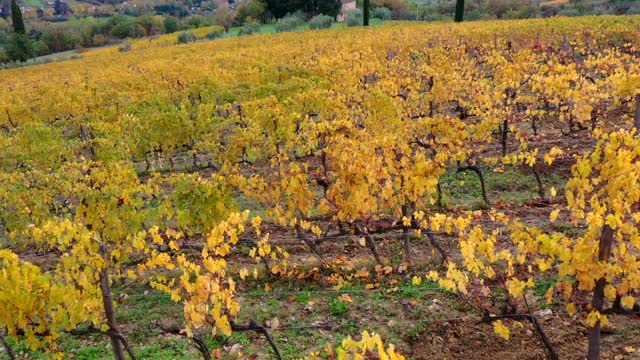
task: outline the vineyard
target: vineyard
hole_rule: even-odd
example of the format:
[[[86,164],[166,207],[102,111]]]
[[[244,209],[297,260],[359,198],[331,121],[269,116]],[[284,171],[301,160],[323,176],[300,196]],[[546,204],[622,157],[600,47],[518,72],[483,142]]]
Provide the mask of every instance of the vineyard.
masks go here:
[[[389,22],[374,28],[355,28],[255,36],[175,45],[175,35],[136,41],[126,53],[113,46],[88,52],[81,59],[0,71],[0,358],[151,359],[275,358],[346,359],[633,359],[640,354],[640,16],[593,17],[441,24]]]

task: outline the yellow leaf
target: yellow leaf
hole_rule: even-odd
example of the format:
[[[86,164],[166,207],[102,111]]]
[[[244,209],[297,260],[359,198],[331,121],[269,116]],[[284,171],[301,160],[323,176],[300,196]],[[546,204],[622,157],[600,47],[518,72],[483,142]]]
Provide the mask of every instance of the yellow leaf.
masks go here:
[[[216,327],[220,329],[222,333],[228,336],[230,336],[232,332],[231,327],[226,315],[223,315],[215,320]]]
[[[514,320],[513,325],[520,328],[524,328],[524,325],[519,321],[515,321]]]
[[[526,286],[525,282],[518,279],[511,279],[507,281],[508,291],[514,298],[521,296]]]
[[[551,222],[555,222],[559,214],[560,210],[559,209],[555,209],[557,210],[554,210],[550,213],[549,218]]]
[[[591,311],[588,315],[586,320],[586,324],[590,327],[594,327],[599,321],[601,325],[605,325],[609,322],[608,321],[605,315],[601,314],[597,311]]]
[[[169,237],[175,238],[177,240],[181,238],[183,234],[182,233],[170,228],[168,229],[167,229],[165,233]]]
[[[574,315],[576,312],[576,308],[574,304],[572,303],[570,303],[566,305],[566,310],[569,315]]]
[[[551,197],[555,197],[557,195],[557,191],[556,191],[555,187],[551,187],[550,192]]]
[[[609,284],[605,287],[604,291],[605,297],[609,300],[614,300],[616,297],[617,292],[616,291],[615,287],[610,284]]]
[[[526,283],[526,286],[529,288],[533,288],[535,287],[535,283],[533,279],[534,278],[529,278]]]
[[[248,275],[249,271],[245,268],[244,268],[240,270],[239,275],[242,280],[244,280]]]
[[[170,249],[175,251],[179,250],[179,248],[177,244],[176,245],[175,241],[171,240],[169,243],[169,245]]]
[[[510,334],[510,332],[508,328],[503,324],[501,320],[500,320],[493,322],[494,328],[494,332],[506,340],[509,340]]]
[[[364,267],[359,270],[358,271],[355,275],[359,278],[364,279],[368,278],[370,275],[370,273],[368,269]]]
[[[165,244],[164,243],[164,239],[160,236],[158,232],[159,230],[157,226],[153,226],[149,231],[150,234],[154,243],[161,245]]]
[[[144,237],[140,236],[136,236],[133,242],[133,245],[135,249],[139,250],[143,250],[145,246],[145,242]]]
[[[623,297],[622,296],[621,303],[625,308],[632,309],[635,303],[635,301],[634,297],[628,295]]]
[[[435,271],[431,271],[425,276],[429,279],[433,281],[437,281],[439,278],[439,274]]]
[[[544,261],[546,260],[540,259],[536,259],[536,263],[541,271],[544,272],[552,267],[551,266],[550,260]]]
[[[253,218],[251,222],[253,227],[257,230],[260,226],[262,222],[262,220],[260,216],[257,216]]]
[[[420,285],[422,280],[421,277],[417,276],[414,276],[412,279],[412,284],[416,286]]]
[[[365,245],[366,247],[366,241],[364,237],[360,237],[358,241],[360,245],[364,247]]]
[[[135,279],[137,278],[137,274],[132,270],[127,270],[127,277],[129,277],[131,279]]]

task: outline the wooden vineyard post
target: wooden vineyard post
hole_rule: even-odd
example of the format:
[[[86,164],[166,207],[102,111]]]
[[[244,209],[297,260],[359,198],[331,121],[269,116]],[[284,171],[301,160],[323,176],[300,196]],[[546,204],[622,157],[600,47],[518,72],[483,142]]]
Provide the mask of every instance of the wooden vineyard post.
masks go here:
[[[601,322],[598,320],[594,326],[590,330],[588,336],[588,351],[587,360],[599,360],[600,358]],[[614,234],[613,230],[609,225],[605,225],[603,229],[599,244],[599,249],[598,260],[605,263],[609,261]],[[597,281],[593,291],[592,306],[594,311],[602,312],[604,301],[604,291],[607,281],[604,276]]]
[[[637,132],[636,135],[638,135],[637,133],[640,132],[640,93],[636,95],[635,100],[635,109],[634,122],[634,126]]]

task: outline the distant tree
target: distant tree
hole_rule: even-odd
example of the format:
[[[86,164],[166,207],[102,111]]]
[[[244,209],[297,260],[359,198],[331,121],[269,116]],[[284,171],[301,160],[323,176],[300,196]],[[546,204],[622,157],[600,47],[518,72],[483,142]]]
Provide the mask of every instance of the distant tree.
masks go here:
[[[310,19],[309,24],[310,29],[317,30],[330,28],[333,23],[334,19],[333,17],[320,14],[322,15],[317,15]]]
[[[176,16],[181,17],[187,16],[189,12],[186,6],[181,6],[177,4],[173,3],[174,4],[163,4],[155,5],[154,8],[155,12],[159,14],[164,14]]]
[[[197,41],[197,36],[192,32],[182,32],[178,35],[177,42],[179,44],[184,44],[188,43]]]
[[[26,30],[21,10],[16,1],[17,0],[11,0],[12,23],[14,31],[12,42],[8,50],[8,54],[11,59],[15,61],[25,61],[32,57],[30,40],[26,35]]]
[[[210,40],[212,40],[217,39],[222,37],[224,33],[224,28],[217,26],[210,31],[206,34],[206,38]]]
[[[147,34],[147,32],[144,27],[139,24],[134,24],[136,25],[133,25],[129,32],[129,37],[137,38],[146,36]]]
[[[223,5],[218,7],[215,11],[213,15],[214,23],[216,25],[222,26],[225,30],[225,32],[228,32],[230,28],[233,24],[236,17],[236,12],[231,9],[227,5]]]
[[[266,3],[262,0],[249,0],[242,3],[237,7],[237,21],[241,23],[245,22],[248,18],[253,19],[257,19],[263,16],[266,10]]]
[[[13,37],[12,42],[8,48],[8,54],[10,58],[14,61],[19,61],[23,62],[27,60],[32,57],[31,44],[29,39],[26,34],[16,33]]]
[[[181,23],[181,29],[191,29],[198,28],[204,26],[206,26],[206,19],[203,17],[199,15],[193,15],[184,19]]]
[[[256,22],[251,22],[253,23],[248,23],[243,26],[240,30],[238,34],[241,36],[251,35],[259,32],[260,28],[260,24]]]
[[[144,15],[136,18],[136,22],[143,27],[146,33],[150,35],[157,33],[159,28],[162,28],[164,19],[161,17],[148,15]]]
[[[391,19],[392,15],[392,11],[385,7],[378,7],[373,9],[371,16],[374,18],[382,19],[383,20],[387,20]]]
[[[47,45],[43,40],[39,40],[32,43],[32,49],[35,56],[42,56],[50,53],[50,51]]]
[[[305,22],[302,13],[299,14],[289,15],[281,19],[279,19],[275,25],[276,32],[281,32],[292,31],[302,26]]]
[[[169,16],[164,19],[163,23],[164,27],[164,32],[168,34],[169,33],[173,33],[177,31],[178,31],[179,27],[178,23],[178,19],[172,16]]]
[[[322,14],[330,16],[335,17],[339,14],[342,6],[341,0],[317,0],[312,2],[315,8],[311,9],[312,15],[317,15]],[[369,2],[369,0],[365,0],[365,2]]]
[[[18,34],[24,34],[27,32],[26,31],[21,10],[16,1],[17,0],[11,0],[11,7],[13,28],[15,33]]]
[[[337,16],[341,8],[341,0],[266,0],[267,8],[271,14],[277,18],[282,18],[288,14],[292,14],[298,11],[301,11],[309,15],[317,15],[321,14],[328,15],[333,17]]]
[[[364,0],[363,3],[363,26],[369,26],[370,8],[370,1],[368,0]]]
[[[126,19],[126,20],[118,22],[111,30],[111,35],[118,38],[123,39],[128,37],[132,37],[132,33],[134,33],[134,28],[139,25],[134,22],[130,20]]]
[[[464,0],[456,0],[455,17],[455,22],[461,22],[463,21],[464,13]]]
[[[486,10],[490,13],[494,15],[498,18],[502,18],[503,14],[510,9],[509,8],[509,4],[507,1],[503,0],[488,0],[486,4]]]
[[[356,10],[351,10],[347,12],[346,19],[346,23],[348,27],[359,26],[363,25],[363,15],[361,10],[359,9],[354,9]]]
[[[81,42],[81,38],[78,36],[67,31],[55,31],[43,33],[41,40],[45,42],[50,50],[50,52],[58,52],[70,50],[76,48]]]
[[[370,0],[371,6],[372,8],[380,7],[384,7],[392,11],[392,19],[400,19],[405,12],[406,5],[405,0]],[[434,1],[434,5],[436,3],[440,4],[443,3],[449,3],[444,1]]]
[[[8,62],[10,60],[9,56],[5,50],[5,49],[0,47],[0,64]]]
[[[293,13],[297,10],[301,9],[303,4],[300,0],[266,0],[267,8],[272,15],[276,18],[282,18],[289,13]]]

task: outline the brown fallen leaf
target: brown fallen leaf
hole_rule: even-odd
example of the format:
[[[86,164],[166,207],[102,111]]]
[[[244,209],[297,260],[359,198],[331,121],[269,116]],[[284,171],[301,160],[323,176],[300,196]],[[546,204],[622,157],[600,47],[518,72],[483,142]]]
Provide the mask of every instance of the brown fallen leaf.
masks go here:
[[[339,296],[339,300],[345,302],[349,303],[353,303],[353,300],[351,296],[345,293],[344,293]]]

